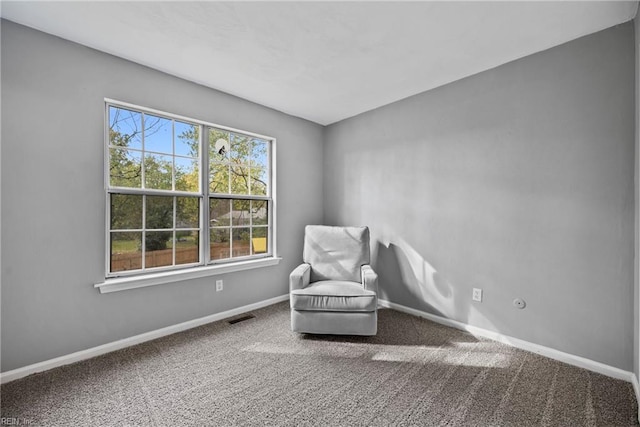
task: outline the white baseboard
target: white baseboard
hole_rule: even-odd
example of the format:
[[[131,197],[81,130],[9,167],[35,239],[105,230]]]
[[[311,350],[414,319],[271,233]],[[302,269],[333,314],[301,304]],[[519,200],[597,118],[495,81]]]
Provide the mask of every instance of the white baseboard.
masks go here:
[[[216,321],[231,317],[281,302],[289,299],[289,294],[285,294],[277,297],[200,318],[141,334],[102,345],[73,353],[5,372],[0,374],[0,383],[5,383],[11,381],[36,373],[84,360],[124,348],[169,335]]]
[[[29,375],[87,359],[189,329],[278,303],[289,299],[289,293],[277,297],[174,325],[66,355],[9,371],[0,373],[0,383],[6,383]],[[388,308],[430,320],[443,325],[466,331],[475,336],[492,339],[515,347],[595,372],[632,383],[637,398],[640,403],[640,386],[637,378],[633,373],[585,358],[515,338],[500,334],[496,332],[473,326],[384,300],[379,300],[379,306]]]
[[[508,336],[499,333],[435,315],[426,312],[401,305],[385,300],[379,300],[379,306],[389,308],[412,315],[425,318],[434,322],[447,326],[466,331],[475,336],[487,338],[524,350],[528,351],[575,366],[611,377],[634,383],[634,387],[637,387],[637,379],[633,373],[592,360],[526,341]],[[636,396],[638,396],[638,388],[636,388]],[[640,396],[638,399],[640,403]]]
[[[632,383],[634,390],[636,398],[636,401],[640,403],[640,385],[637,377],[634,373],[634,375],[632,375]],[[640,406],[638,409],[638,420],[640,423]]]

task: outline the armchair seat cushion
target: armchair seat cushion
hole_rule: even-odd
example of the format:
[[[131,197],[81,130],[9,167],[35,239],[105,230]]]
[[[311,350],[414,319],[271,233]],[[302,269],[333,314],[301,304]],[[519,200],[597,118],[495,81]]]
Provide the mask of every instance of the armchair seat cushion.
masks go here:
[[[365,290],[360,283],[347,281],[327,280],[310,283],[310,285],[302,289],[292,290],[290,296],[291,308],[295,310],[309,311],[364,312],[371,312],[376,311],[377,303],[376,293],[369,290]]]

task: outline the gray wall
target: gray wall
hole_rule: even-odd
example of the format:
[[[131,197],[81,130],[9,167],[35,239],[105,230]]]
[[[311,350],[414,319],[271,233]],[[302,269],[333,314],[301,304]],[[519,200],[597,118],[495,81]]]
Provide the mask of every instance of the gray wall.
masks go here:
[[[2,241],[3,253],[1,319],[2,331],[2,372],[73,352],[288,293],[288,274],[301,260],[304,224],[322,222],[322,127],[317,125],[27,28],[7,21],[2,21],[2,180]],[[278,250],[283,259],[279,266],[225,275],[225,291],[215,293],[214,277],[101,295],[92,285],[104,279],[104,237],[105,205],[103,183],[103,100],[104,96],[174,113],[276,137],[278,145]]]
[[[634,316],[634,65],[633,24],[629,22],[332,125],[325,130],[324,171],[325,222],[329,224],[365,224],[371,227],[374,264],[380,276],[381,297],[400,304],[598,361],[629,371],[633,370]],[[484,289],[483,303],[470,301],[473,287]],[[512,299],[522,297],[528,304],[524,311],[512,307]]]
[[[638,366],[638,290],[634,296],[634,57],[633,26],[630,22],[324,128],[284,114],[3,20],[1,27],[2,145],[1,170],[2,214],[2,372],[286,293],[288,272],[300,261],[303,225],[324,222],[330,224],[367,224],[372,228],[374,263],[380,274],[382,298],[640,373]],[[214,293],[214,277],[102,295],[91,286],[104,276],[103,97],[108,97],[278,137],[279,253],[285,258],[279,266],[225,275],[225,292]],[[471,303],[471,287],[484,288],[484,302]],[[521,312],[510,305],[517,295],[529,303]]]

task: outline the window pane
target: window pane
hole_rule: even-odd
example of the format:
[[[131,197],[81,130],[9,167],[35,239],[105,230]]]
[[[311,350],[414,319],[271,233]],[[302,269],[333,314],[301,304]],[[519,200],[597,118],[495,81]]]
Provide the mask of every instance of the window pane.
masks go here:
[[[268,201],[255,201],[255,200],[251,202],[251,216],[253,225],[268,225]]]
[[[237,194],[244,195],[249,194],[249,168],[244,166],[237,166],[231,165],[231,194]]]
[[[142,196],[136,195],[111,194],[111,207],[110,216],[111,230],[126,229],[142,229]]]
[[[252,230],[252,253],[257,254],[268,253],[268,229],[265,227],[254,227]]]
[[[210,192],[214,193],[218,193],[229,194],[229,166],[226,164],[213,164],[210,168]]]
[[[142,232],[116,232],[111,234],[110,239],[110,271],[115,272],[142,269]]]
[[[199,262],[199,231],[176,231],[176,264],[186,264]]]
[[[110,185],[116,187],[141,188],[141,171],[142,157],[140,152],[135,151],[111,148],[110,151]]]
[[[176,197],[176,228],[199,228],[199,198],[195,197]]]
[[[231,153],[230,155],[232,163],[243,165],[248,165],[250,157],[251,151],[251,141],[249,137],[244,135],[231,133]]]
[[[108,133],[109,199],[108,249],[109,253],[110,273],[129,270],[140,270],[191,264],[205,264],[210,261],[201,258],[200,238],[209,232],[211,260],[226,260],[269,252],[270,213],[269,200],[254,200],[266,198],[271,178],[270,161],[272,147],[269,138],[254,137],[238,132],[213,128],[183,120],[162,117],[163,113],[148,113],[108,105]],[[202,162],[203,150],[209,150],[208,165]],[[201,146],[202,138],[208,141],[208,147]]]
[[[177,121],[174,122],[175,134],[175,155],[179,155],[189,157],[199,157],[199,126],[194,125]]]
[[[209,139],[210,145],[209,149],[210,153],[210,162],[229,162],[230,146],[230,140],[228,132],[213,128],[210,128],[209,133]]]
[[[146,196],[146,229],[168,229],[173,228],[173,197],[161,196]]]
[[[145,268],[149,268],[173,265],[173,231],[154,231],[145,233]]]
[[[200,184],[200,180],[198,166],[198,159],[175,157],[176,190],[194,192],[199,192]]]
[[[266,170],[268,163],[268,144],[266,141],[258,139],[252,139],[251,161],[251,165]]]
[[[145,152],[156,152],[169,154],[173,154],[173,143],[172,139],[173,135],[172,124],[172,120],[159,117],[147,114],[144,114],[144,148]]]
[[[236,228],[232,229],[232,243],[233,257],[247,256],[251,254],[250,232],[250,228]]]
[[[109,143],[115,146],[128,148],[132,148],[142,150],[142,117],[141,113],[132,111],[125,109],[109,106]]]
[[[230,229],[226,228],[220,229],[210,229],[210,259],[213,260],[230,258]]]
[[[210,215],[209,213],[210,225],[211,227],[218,226],[230,226],[231,210],[231,200],[227,199],[210,199],[209,204]]]
[[[251,168],[251,194],[258,195],[267,195],[267,174],[265,169],[255,168]]]
[[[246,225],[250,225],[250,200],[233,200],[232,205],[232,225],[237,226]]]
[[[172,180],[173,158],[172,156],[167,156],[150,154],[146,154],[144,159],[145,175],[145,187],[151,189],[155,189],[172,190]]]

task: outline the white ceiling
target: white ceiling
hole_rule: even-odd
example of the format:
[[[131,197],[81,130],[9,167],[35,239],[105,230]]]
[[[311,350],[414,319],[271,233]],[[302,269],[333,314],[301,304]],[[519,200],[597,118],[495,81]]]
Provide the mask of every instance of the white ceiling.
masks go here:
[[[332,123],[571,40],[631,20],[636,14],[638,1],[511,2],[161,2],[21,2],[1,1],[2,17],[273,108],[323,125]]]

